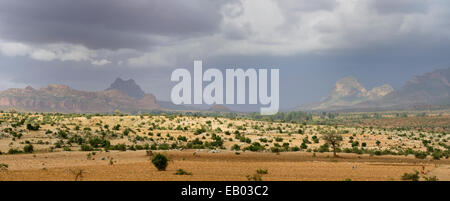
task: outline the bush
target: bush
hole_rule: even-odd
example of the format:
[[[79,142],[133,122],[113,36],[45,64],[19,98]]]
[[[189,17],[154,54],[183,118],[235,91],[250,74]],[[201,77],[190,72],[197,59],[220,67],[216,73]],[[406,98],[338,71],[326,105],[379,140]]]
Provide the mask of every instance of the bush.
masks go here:
[[[190,172],[184,171],[183,169],[180,169],[176,170],[175,176],[176,175],[192,175],[192,173]]]
[[[428,176],[430,177],[425,176],[423,177],[425,181],[438,181],[438,178],[435,176]]]
[[[276,153],[278,153],[282,151],[279,147],[272,147],[270,148],[271,152]]]
[[[24,145],[23,151],[26,153],[33,153],[34,149],[33,145],[29,144],[25,146]]]
[[[28,124],[26,126],[28,130],[33,131],[39,130],[40,126],[41,125],[35,124],[36,125]]]
[[[259,169],[255,172],[258,174],[262,174],[260,175],[267,174],[268,174],[268,170],[266,169]]]
[[[351,146],[354,147],[355,147],[359,146],[359,142],[357,141],[353,141],[355,142],[352,142]]]
[[[441,157],[443,157],[443,153],[439,151],[434,151],[432,154],[433,159],[436,160],[440,160]]]
[[[1,163],[0,164],[0,170],[5,171],[7,170],[9,166],[7,164]]]
[[[256,142],[255,142],[253,144],[248,147],[244,148],[244,150],[249,150],[254,152],[266,150],[265,149],[260,143]]]
[[[325,152],[329,152],[329,144],[327,143],[324,144],[319,147],[319,152],[322,152],[320,153]]]
[[[187,142],[187,138],[185,136],[181,136],[181,135],[176,138],[180,141],[182,141]]]
[[[290,151],[297,152],[295,151],[300,151],[300,148],[297,146],[293,146],[295,147],[291,147],[290,150]]]
[[[157,154],[153,157],[152,162],[154,165],[158,170],[159,171],[165,171],[167,166],[168,166],[168,161],[167,157],[159,153]]]
[[[8,151],[8,154],[18,154],[23,152],[17,149],[10,148]]]
[[[231,149],[232,150],[240,151],[238,150],[240,150],[240,146],[236,144],[234,144]]]
[[[91,151],[94,149],[88,144],[82,144],[80,148],[81,151]]]
[[[127,149],[126,145],[122,143],[121,144],[117,144],[112,147],[111,149],[113,150],[126,151]]]
[[[307,149],[307,146],[305,142],[302,142],[301,147],[300,145],[300,149]]]
[[[401,179],[406,181],[409,180],[414,181],[418,181],[419,179],[419,172],[417,171],[414,172],[416,173],[404,173],[401,178]]]
[[[170,148],[169,144],[165,143],[163,143],[159,145],[158,148],[160,150],[169,150]]]
[[[427,153],[425,152],[417,151],[414,155],[416,156],[414,157],[421,159],[425,159],[427,157]]]

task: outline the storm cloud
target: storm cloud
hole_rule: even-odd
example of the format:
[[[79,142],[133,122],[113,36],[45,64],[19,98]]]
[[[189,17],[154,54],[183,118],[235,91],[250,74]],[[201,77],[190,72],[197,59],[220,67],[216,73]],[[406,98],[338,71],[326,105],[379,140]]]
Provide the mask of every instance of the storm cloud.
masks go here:
[[[130,48],[138,49],[145,48],[154,42],[159,43],[151,36],[174,37],[191,37],[209,34],[217,29],[222,17],[218,11],[221,5],[221,1],[188,1],[178,0],[174,1],[156,0],[149,1],[135,0],[130,1],[116,0],[79,0],[75,1],[67,0],[47,0],[29,1],[1,0],[0,5],[0,34],[4,39],[34,43],[55,43],[62,42],[80,44],[93,49],[107,48],[111,49]]]
[[[281,67],[282,80],[289,86],[297,82],[294,75],[305,78],[301,83],[309,85],[305,80],[314,81],[314,88],[297,88],[298,93],[285,92],[287,98],[281,99],[283,104],[292,106],[325,95],[333,82],[341,76],[357,74],[368,85],[380,84],[369,76],[376,73],[384,82],[398,86],[412,75],[438,68],[446,68],[450,63],[445,53],[450,47],[450,4],[445,0],[313,0],[221,0],[217,1],[207,0],[131,0],[127,1],[119,0],[36,0],[32,1],[0,0],[0,66],[1,89],[13,86],[21,87],[25,85],[42,86],[49,83],[64,83],[80,89],[100,90],[116,77],[133,78],[142,84],[144,89],[164,98],[168,97],[167,91],[171,84],[168,78],[172,69],[192,66],[193,59],[200,59],[216,68],[233,67]],[[332,73],[314,80],[307,79],[319,72]],[[392,77],[392,73],[397,73],[396,78]],[[404,70],[390,70],[394,68]]]

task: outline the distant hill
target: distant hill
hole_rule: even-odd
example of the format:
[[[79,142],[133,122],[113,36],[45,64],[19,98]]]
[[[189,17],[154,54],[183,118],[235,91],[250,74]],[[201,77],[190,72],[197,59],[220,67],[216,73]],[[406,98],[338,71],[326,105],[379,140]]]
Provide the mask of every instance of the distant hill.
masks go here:
[[[139,99],[128,95],[124,91],[111,88],[104,91],[91,92],[75,90],[65,85],[56,85],[52,84],[40,89],[34,89],[31,87],[27,87],[24,89],[9,89],[0,92],[0,108],[5,109],[13,109],[30,111],[47,112],[81,113],[105,113],[112,112],[115,110],[132,113],[142,111],[149,111],[161,108],[156,103],[156,99],[154,95],[150,94],[141,94]]]
[[[420,76],[416,76],[411,80],[407,82],[404,86],[397,90],[393,90],[392,86],[386,85],[376,87],[369,91],[362,87],[356,79],[352,77],[344,78],[338,81],[328,97],[319,102],[300,106],[300,110],[315,110],[319,111],[342,110],[376,110],[399,109],[422,109],[445,108],[450,106],[450,68],[433,71]]]
[[[446,107],[450,106],[450,68],[433,71],[420,76],[416,76],[399,89],[387,95],[380,100],[367,102],[357,105],[357,107],[366,108],[366,107],[375,108],[391,108],[406,109],[410,108],[427,109]]]
[[[141,99],[143,96],[144,98],[145,93],[135,82],[133,79],[128,79],[130,80],[125,81],[120,78],[116,78],[116,79],[110,86],[106,91],[114,89],[121,91],[125,93],[129,96],[134,98]]]
[[[351,107],[364,102],[371,100],[377,100],[385,96],[390,93],[394,90],[390,85],[383,85],[379,87],[374,88],[369,91],[360,84],[356,78],[352,77],[347,77],[341,79],[337,81],[334,87],[328,96],[321,100],[320,102],[311,104],[304,105],[299,108],[302,110],[331,110]]]
[[[217,112],[232,112],[231,110],[223,105],[212,105],[209,109],[208,111]]]
[[[0,91],[0,109],[4,110],[13,109],[24,111],[43,112],[81,113],[110,113],[116,110],[127,113],[133,113],[157,111],[204,111],[209,109],[205,106],[181,105],[176,105],[169,101],[163,101],[157,100],[155,96],[151,94],[146,94],[134,80],[130,79],[125,81],[118,77],[106,90],[94,92],[76,90],[64,85],[58,85],[52,84],[40,89],[35,89],[29,86],[23,89],[13,88],[2,91]]]

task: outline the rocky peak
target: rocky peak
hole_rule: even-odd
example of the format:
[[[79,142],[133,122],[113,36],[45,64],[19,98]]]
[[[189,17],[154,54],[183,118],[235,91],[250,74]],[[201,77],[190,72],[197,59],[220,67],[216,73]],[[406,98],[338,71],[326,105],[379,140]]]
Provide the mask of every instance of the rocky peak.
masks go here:
[[[125,81],[120,78],[116,78],[116,79],[110,86],[107,90],[114,90],[112,89],[118,90],[123,92],[129,96],[138,99],[142,99],[140,98],[144,97],[145,93],[140,87],[141,86],[137,85],[133,79],[130,79]]]
[[[362,96],[366,96],[367,91],[358,81],[355,77],[349,76],[351,77],[347,77],[343,78],[336,82],[334,89],[331,91],[330,96],[333,97],[343,97],[354,96],[358,97]]]
[[[394,90],[391,86],[386,84],[379,87],[375,87],[369,91],[362,85],[358,81],[355,77],[350,76],[343,78],[336,82],[335,86],[328,96],[324,98],[320,102],[306,105],[303,106],[302,109],[311,110],[325,110],[341,108],[346,107],[350,107],[363,102],[371,100],[377,100],[389,94]]]
[[[394,91],[393,87],[387,84],[385,84],[383,85],[378,87],[374,87],[373,89],[368,92],[368,95],[370,99],[374,99],[386,96],[388,94]]]

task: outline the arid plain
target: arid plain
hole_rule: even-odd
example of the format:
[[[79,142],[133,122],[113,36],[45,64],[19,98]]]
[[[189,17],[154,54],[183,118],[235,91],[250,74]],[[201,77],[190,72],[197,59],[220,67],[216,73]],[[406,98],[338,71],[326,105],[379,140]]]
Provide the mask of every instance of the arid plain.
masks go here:
[[[301,123],[267,120],[258,120],[242,117],[224,117],[173,115],[128,115],[122,114],[104,115],[54,114],[6,112],[1,113],[0,156],[0,180],[174,180],[254,180],[256,174],[258,180],[317,180],[350,181],[407,180],[404,175],[417,173],[419,180],[450,180],[450,162],[448,158],[449,138],[448,133],[450,118],[446,112],[424,114],[420,113],[399,114],[394,112],[379,114],[358,113],[333,116],[327,115],[313,115],[310,121]],[[166,171],[158,171],[150,161],[156,153],[162,153],[170,159]],[[333,157],[332,147],[323,139],[323,135],[333,132],[342,136],[337,151],[338,157]],[[181,169],[189,174],[181,175],[175,174]]]

